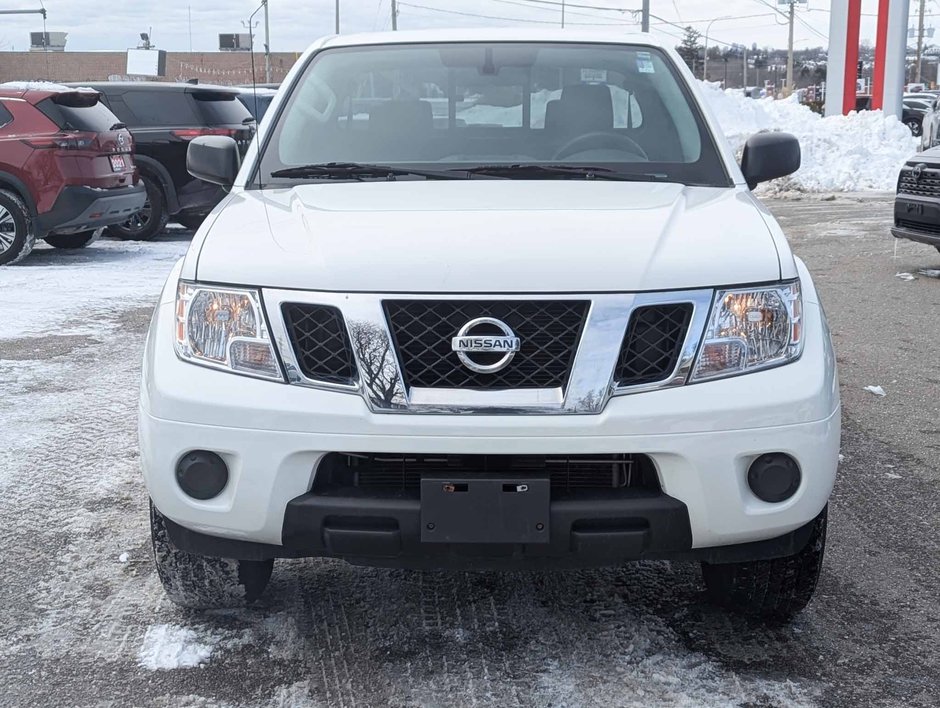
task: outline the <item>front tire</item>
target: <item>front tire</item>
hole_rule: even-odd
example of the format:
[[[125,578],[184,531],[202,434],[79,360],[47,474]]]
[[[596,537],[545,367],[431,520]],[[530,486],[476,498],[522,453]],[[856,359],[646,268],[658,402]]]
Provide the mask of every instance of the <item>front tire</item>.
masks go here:
[[[244,607],[260,597],[268,583],[273,569],[273,559],[265,561],[249,561],[200,556],[179,550],[172,545],[166,529],[165,518],[150,502],[151,535],[157,572],[166,593],[175,604],[189,609],[214,609]]]
[[[828,506],[815,519],[810,538],[805,547],[795,555],[775,559],[736,563],[718,564],[702,563],[702,573],[709,599],[714,603],[744,614],[778,622],[787,621],[803,609],[813,596],[822,565],[826,536]]]
[[[109,235],[124,240],[132,240],[149,241],[153,239],[163,231],[168,221],[169,217],[166,206],[166,198],[162,188],[157,179],[148,175],[142,175],[141,179],[146,190],[147,197],[143,208],[123,223],[109,226],[108,231]]]
[[[45,237],[45,242],[57,249],[79,249],[84,248],[97,240],[101,233],[101,229],[98,229],[70,234],[53,234]]]
[[[35,236],[32,231],[29,212],[25,204],[16,193],[0,189],[0,266],[13,264],[23,259],[32,251],[35,240]]]

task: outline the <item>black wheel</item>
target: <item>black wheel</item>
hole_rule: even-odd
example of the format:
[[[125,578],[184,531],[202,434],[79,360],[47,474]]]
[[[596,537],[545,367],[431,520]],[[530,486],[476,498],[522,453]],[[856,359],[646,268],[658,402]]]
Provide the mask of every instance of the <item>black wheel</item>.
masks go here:
[[[175,221],[189,230],[196,231],[206,218],[204,215],[187,214],[181,213],[174,217]]]
[[[826,536],[827,507],[815,520],[811,536],[805,547],[795,555],[776,559],[737,563],[719,564],[702,563],[702,573],[710,601],[739,612],[774,621],[786,621],[802,610],[812,598],[822,566]]]
[[[108,231],[109,235],[124,240],[139,240],[148,241],[153,239],[163,231],[168,221],[169,216],[166,209],[166,201],[162,187],[155,178],[148,175],[142,175],[141,179],[146,189],[147,197],[143,208],[123,223],[109,226]]]
[[[45,237],[45,242],[57,249],[80,249],[86,247],[98,239],[101,229],[67,234],[53,234]]]
[[[920,137],[922,132],[922,127],[921,122],[915,119],[910,119],[905,123],[911,132],[914,137]]]
[[[21,198],[15,193],[0,189],[0,265],[7,265],[15,263],[26,257],[31,252],[36,238],[32,231],[29,212]]]
[[[151,533],[156,569],[166,594],[177,605],[192,609],[210,609],[242,607],[256,600],[263,592],[269,581],[273,568],[273,559],[265,561],[248,561],[200,556],[179,550],[173,546],[166,531],[165,518],[150,502]]]

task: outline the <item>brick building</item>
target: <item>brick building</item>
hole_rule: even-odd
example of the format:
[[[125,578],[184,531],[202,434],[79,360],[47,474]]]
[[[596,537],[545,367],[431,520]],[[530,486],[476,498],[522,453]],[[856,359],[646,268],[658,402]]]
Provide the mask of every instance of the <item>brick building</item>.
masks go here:
[[[105,81],[112,77],[126,78],[126,53],[122,51],[78,52],[0,52],[0,82],[15,80],[47,80],[59,82],[86,81]],[[167,52],[166,76],[159,79],[165,81],[196,79],[201,83],[231,85],[251,83],[251,55],[246,52]],[[292,52],[276,52],[271,54],[271,77],[274,82],[281,81],[300,54]],[[258,82],[265,82],[264,54],[255,53],[255,71]]]

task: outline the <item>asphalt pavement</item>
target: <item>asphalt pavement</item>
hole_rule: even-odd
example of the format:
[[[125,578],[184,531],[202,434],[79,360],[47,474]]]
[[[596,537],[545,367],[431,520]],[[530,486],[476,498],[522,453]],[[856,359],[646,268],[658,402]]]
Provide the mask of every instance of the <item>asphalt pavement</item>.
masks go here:
[[[0,706],[353,706],[357,705],[640,706],[938,706],[940,697],[940,281],[917,272],[940,267],[940,254],[928,246],[894,241],[889,233],[891,202],[885,195],[845,195],[767,201],[814,275],[830,320],[839,362],[844,411],[843,461],[830,508],[829,542],[821,582],[813,603],[791,625],[769,628],[707,606],[696,564],[657,562],[599,571],[544,573],[415,572],[356,568],[334,560],[279,561],[264,599],[248,610],[202,613],[183,611],[166,601],[150,560],[146,503],[135,440],[139,363],[155,291],[136,299],[88,296],[80,316],[56,301],[45,331],[0,338]],[[124,275],[149,253],[101,241],[79,257],[40,247],[24,267],[36,269],[34,303],[42,303],[50,281],[39,276],[111,258]],[[163,249],[185,248],[185,236],[177,232]],[[884,397],[864,390],[881,385]]]

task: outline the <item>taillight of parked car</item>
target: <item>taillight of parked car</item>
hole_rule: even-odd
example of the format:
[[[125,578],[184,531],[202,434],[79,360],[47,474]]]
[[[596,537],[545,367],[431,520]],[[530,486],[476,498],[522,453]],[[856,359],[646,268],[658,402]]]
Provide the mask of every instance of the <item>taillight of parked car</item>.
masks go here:
[[[234,138],[238,135],[239,130],[232,128],[194,128],[190,129],[182,129],[172,130],[171,133],[174,137],[188,141],[201,136],[226,136]]]
[[[69,132],[45,136],[39,136],[23,139],[22,142],[36,149],[50,149],[83,150],[96,149],[98,146],[96,133],[87,132],[89,133],[81,132],[73,133]]]

